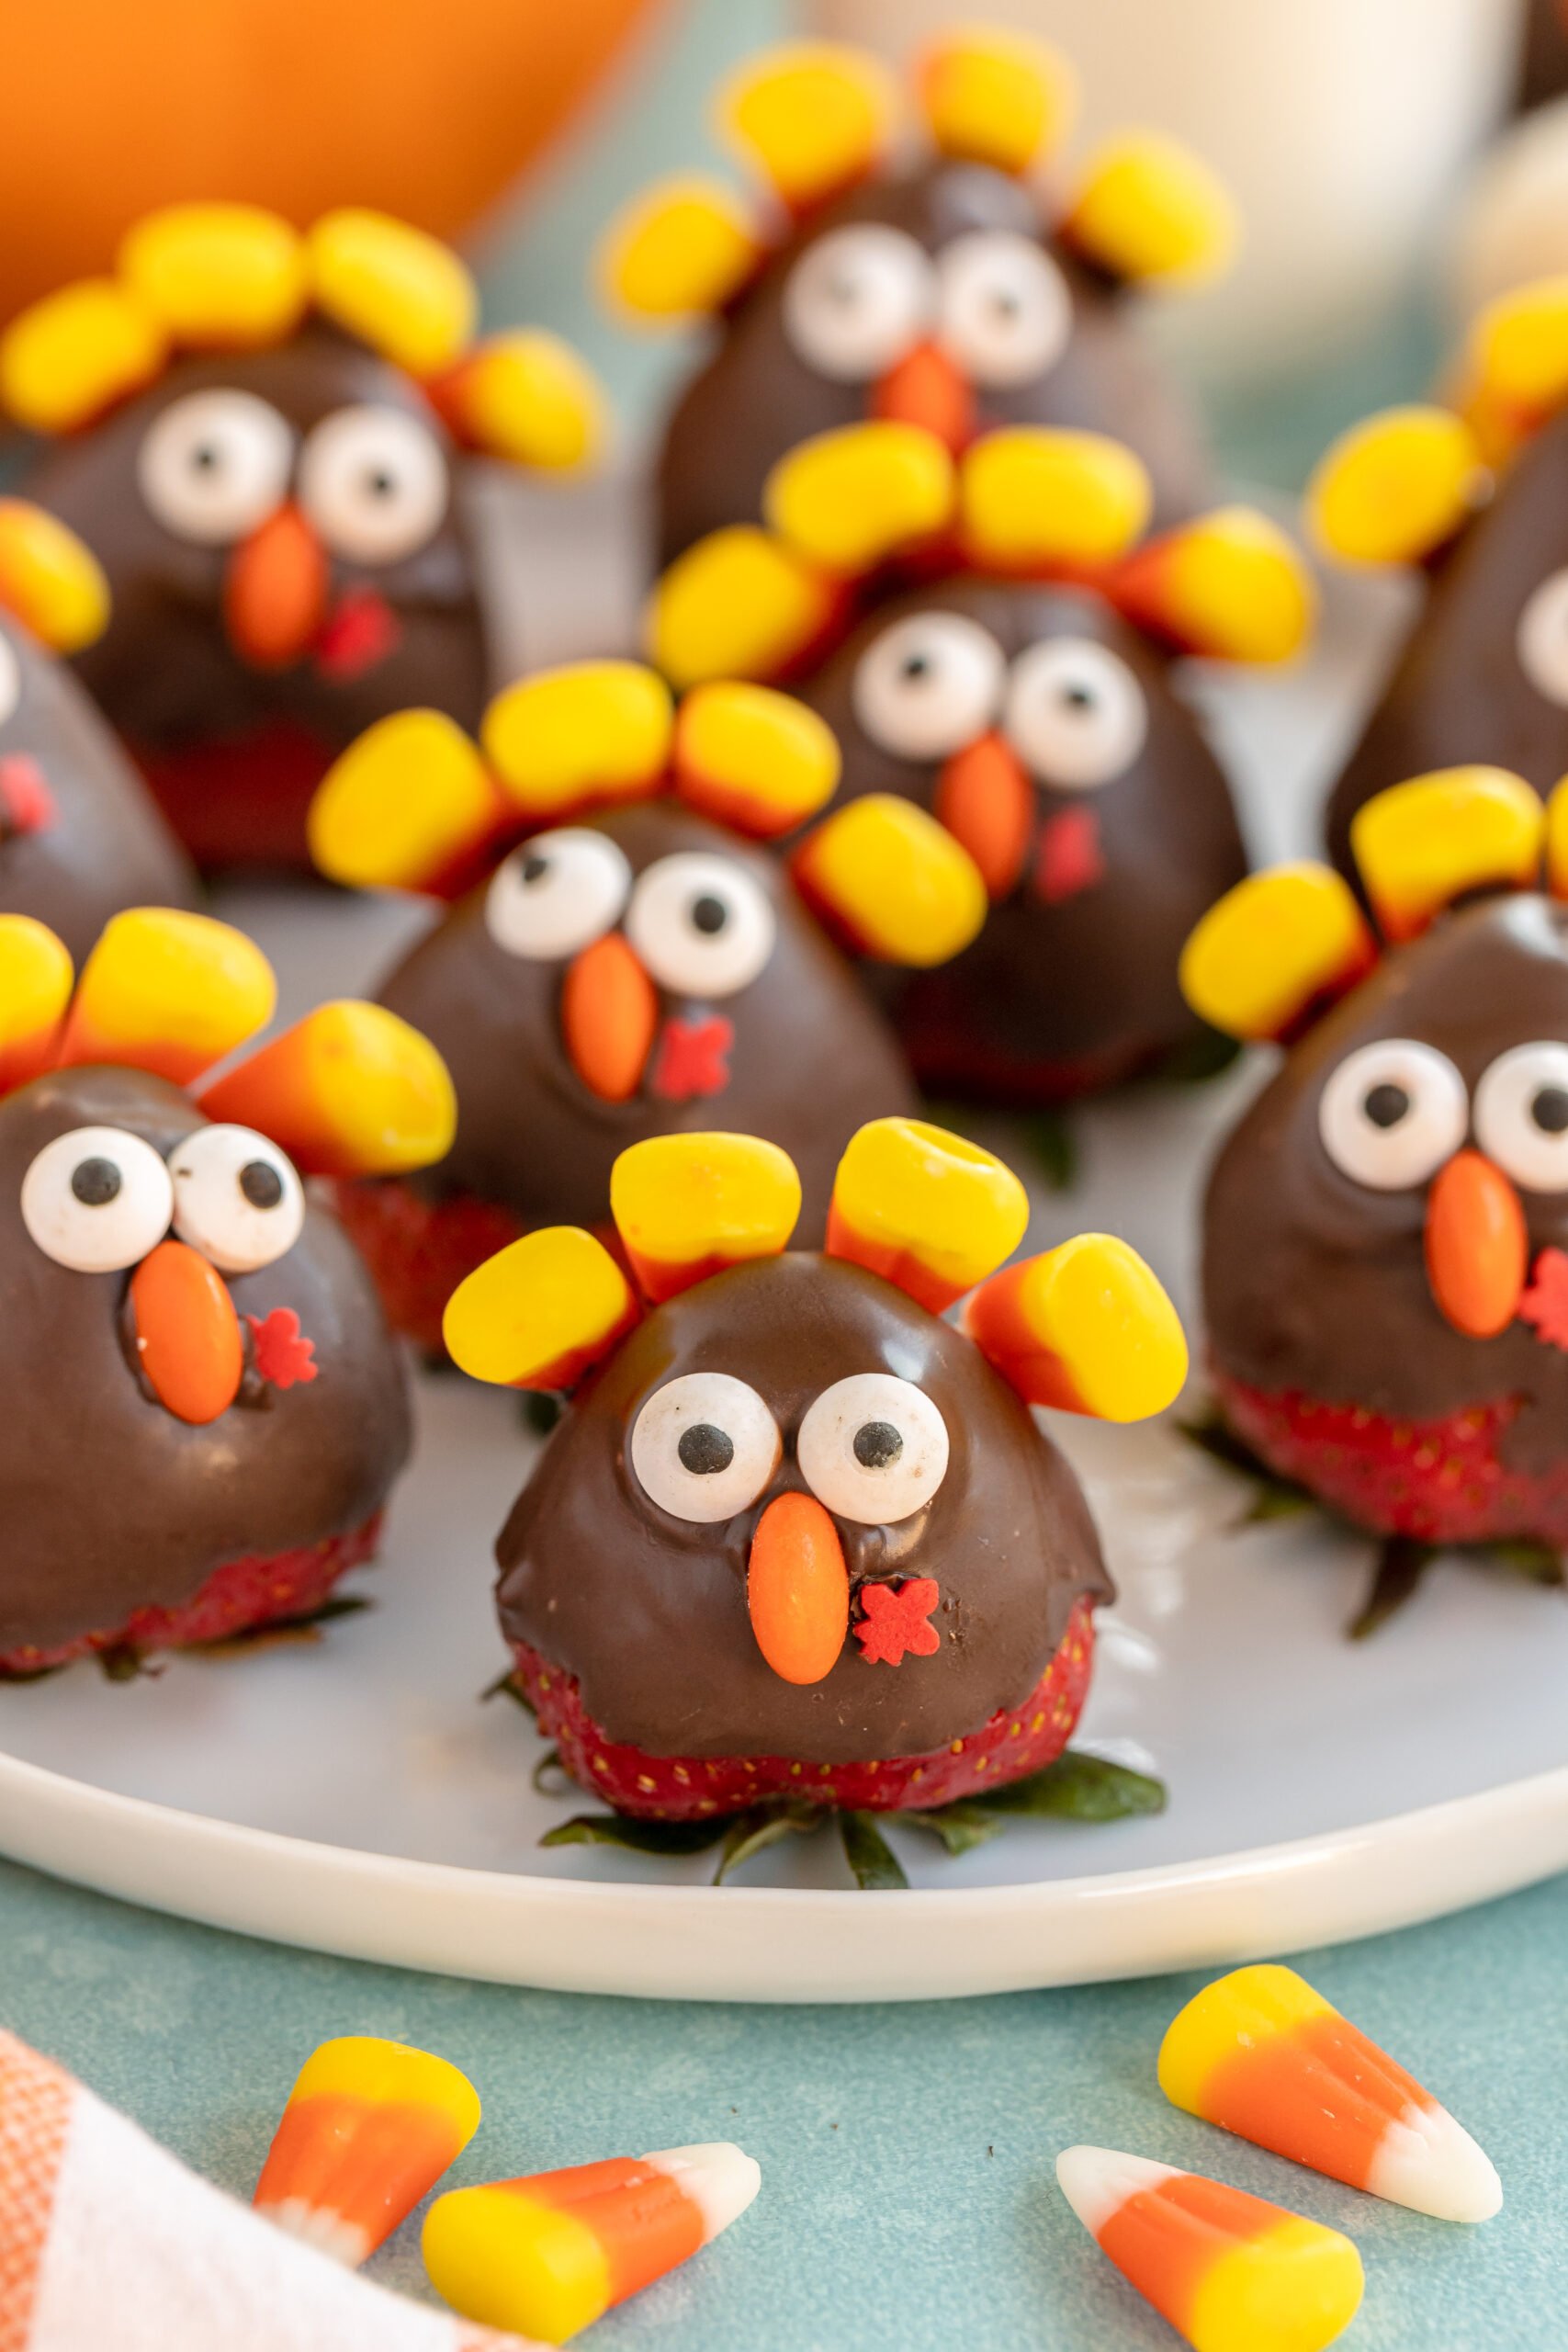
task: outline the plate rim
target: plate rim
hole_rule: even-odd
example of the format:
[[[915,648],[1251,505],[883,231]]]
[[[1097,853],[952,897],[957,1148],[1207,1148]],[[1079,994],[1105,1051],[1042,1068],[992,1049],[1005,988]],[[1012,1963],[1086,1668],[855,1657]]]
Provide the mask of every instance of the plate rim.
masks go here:
[[[1002,1886],[919,1888],[873,1897],[854,1890],[653,1884],[483,1870],[324,1843],[105,1789],[0,1751],[0,1853],[68,1882],[203,1925],[345,1958],[549,1990],[748,2003],[936,1998],[1037,1989],[1241,1962],[1396,1929],[1522,1888],[1568,1867],[1568,1764],[1369,1822],[1183,1862]],[[888,1939],[888,1905],[897,1901],[920,1928],[919,1936]]]

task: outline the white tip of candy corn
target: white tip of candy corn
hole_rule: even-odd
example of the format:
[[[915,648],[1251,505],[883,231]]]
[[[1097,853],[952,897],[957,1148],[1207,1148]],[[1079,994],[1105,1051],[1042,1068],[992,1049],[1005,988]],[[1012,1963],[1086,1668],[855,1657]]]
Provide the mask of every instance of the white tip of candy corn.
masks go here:
[[[682,2189],[703,2212],[705,2243],[709,2243],[748,2209],[761,2190],[761,2165],[733,2143],[697,2143],[650,2154],[643,2160],[679,2180]]]
[[[1089,2144],[1077,2144],[1063,2151],[1057,2157],[1055,2169],[1059,2187],[1077,2218],[1097,2239],[1108,2220],[1129,2198],[1177,2176],[1177,2168],[1138,2156]]]
[[[370,2237],[363,2227],[298,2195],[257,2207],[276,2225],[349,2268],[357,2268],[372,2251]]]
[[[1504,2191],[1495,2165],[1471,2134],[1443,2107],[1409,2105],[1400,2120],[1389,2124],[1371,2165],[1365,2186],[1371,2194],[1433,2217],[1455,2222],[1477,2223],[1492,2218],[1501,2208]]]

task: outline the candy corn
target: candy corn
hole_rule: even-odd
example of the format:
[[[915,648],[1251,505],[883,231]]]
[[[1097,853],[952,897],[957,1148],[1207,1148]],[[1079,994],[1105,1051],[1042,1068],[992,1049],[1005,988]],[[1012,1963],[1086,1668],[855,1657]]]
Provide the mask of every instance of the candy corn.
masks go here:
[[[95,556],[75,535],[54,516],[21,499],[0,500],[0,604],[24,623],[40,641],[58,652],[73,653],[97,639],[110,615],[107,582]]]
[[[142,302],[112,279],[94,277],[62,288],[22,311],[0,337],[0,401],[18,424],[39,433],[59,433],[80,426],[152,379],[164,362],[167,344],[162,329]]]
[[[71,958],[62,941],[44,925],[28,916],[0,914],[0,1096],[13,1090],[46,1069],[52,1059],[59,1025],[70,997],[73,977]]]
[[[1028,1225],[1028,1201],[1022,1186],[1010,1170],[981,1148],[923,1121],[886,1117],[860,1128],[840,1161],[830,1206],[827,1244],[828,1254],[857,1262],[894,1283],[934,1313],[941,1313],[1011,1254]]]
[[[941,442],[920,426],[883,419],[838,428],[804,441],[775,464],[763,488],[763,515],[797,555],[835,574],[857,577],[901,548],[933,535],[951,519],[957,483],[951,458]]]
[[[382,1006],[344,1000],[319,1007],[203,1091],[200,1099],[209,1117],[260,1128],[288,1151],[302,1173],[341,1176],[388,1175],[430,1165],[446,1155],[456,1129],[456,1096],[445,1062],[423,1035]]]
[[[1373,910],[1386,939],[1394,944],[1416,935],[1457,898],[1481,888],[1530,888],[1536,881],[1546,831],[1542,805],[1534,791],[1517,775],[1492,766],[1465,766],[1434,773],[1386,789],[1364,804],[1351,822],[1351,848]]]
[[[1290,1968],[1271,1963],[1241,1968],[1212,1984],[1183,2008],[1165,2035],[1159,2056],[1159,2080],[1168,2098],[1185,2110],[1353,2187],[1443,2220],[1473,2223],[1498,2211],[1503,2197],[1496,2172],[1481,2148],[1424,2088]]]
[[[934,144],[944,153],[1018,175],[1064,140],[1077,107],[1077,78],[1065,58],[1045,43],[998,27],[959,27],[934,40],[915,63],[916,92]]]
[[[1199,2176],[1139,2157],[1091,2145],[1068,2147],[1056,2160],[1057,2181],[1070,2206],[1108,2257],[1197,2352],[1318,2352],[1339,2337],[1359,2309],[1365,2282],[1359,2251],[1345,2236],[1265,2200]]]
[[[315,304],[330,318],[414,376],[432,376],[454,363],[469,338],[477,311],[477,293],[469,272],[454,253],[418,229],[371,209],[344,209],[325,215],[311,228],[305,243]]]
[[[87,958],[66,1022],[59,1058],[64,1067],[97,1063],[129,1065],[186,1085],[269,1021],[276,1000],[275,978],[262,952],[239,932],[204,916],[170,910],[135,910],[113,917]]]
[[[1238,243],[1239,220],[1227,191],[1201,159],[1179,141],[1150,132],[1129,132],[1108,140],[1089,160],[1062,231],[1066,239],[1106,270],[1126,279],[1194,282],[1217,275],[1229,265]]]
[[[1474,436],[1466,424],[1447,409],[1410,404],[1367,418],[1345,433],[1320,459],[1304,495],[1308,526],[1319,548],[1343,563],[1392,564],[1417,562],[1459,530],[1482,494],[1485,479]]]
[[[717,2143],[604,2161],[448,2193],[436,2201],[423,2224],[423,2251],[429,2277],[442,2297],[468,2319],[552,2343],[561,2343],[709,2244],[752,2203],[761,2185],[760,2166],[733,2143]]]
[[[862,175],[873,163],[888,135],[897,102],[890,76],[874,56],[854,48],[806,42],[775,48],[738,70],[720,93],[717,109],[720,126],[749,164],[761,170],[784,204],[795,210],[823,200]]]
[[[818,715],[795,699],[761,685],[725,680],[700,686],[685,698],[677,719],[674,751],[675,783],[682,798],[717,820],[762,839],[791,831],[826,804],[839,782],[841,762],[837,738]]]
[[[835,811],[805,841],[794,862],[794,874],[806,898],[857,953],[920,968],[942,963],[974,941],[984,922],[988,904],[985,879],[966,848],[927,811],[896,795],[870,794]]]
[[[402,2222],[468,2144],[481,2119],[479,2097],[461,2072],[439,2057],[385,2040],[347,2036],[323,2043],[308,2060],[294,2085],[254,2196],[254,2206],[282,2227],[355,2267]]]
[[[1276,524],[1254,510],[1238,504],[1201,515],[1145,544],[1117,569],[1112,585],[1116,600],[1138,623],[1189,653],[1235,662],[1269,663],[1285,661],[1299,649],[1312,628],[1316,600],[1313,580],[1299,551]]]
[[[1377,959],[1378,946],[1348,884],[1328,866],[1303,861],[1251,876],[1226,893],[1200,921],[1183,948],[1179,968],[1180,989],[1194,1011],[1215,1028],[1247,1042],[1284,1041],[1326,1001],[1345,993],[1370,971]]]
[[[580,1227],[558,1227],[536,1229],[496,1254],[468,1276],[450,1297],[444,1315],[444,1339],[452,1359],[471,1376],[487,1383],[547,1391],[570,1388],[639,1320],[639,1309],[622,1271],[601,1243]]]
[[[1130,449],[1100,434],[1021,426],[989,432],[964,456],[960,477],[961,528],[964,551],[971,560],[985,568],[1017,571],[1105,563],[1125,553],[1148,524],[1153,489],[1145,465]]]
[[[1547,799],[1546,864],[1548,890],[1558,899],[1568,898],[1568,778],[1556,785]]]
[[[620,1153],[611,1173],[611,1210],[636,1278],[650,1301],[660,1302],[729,1265],[784,1250],[798,1218],[802,1196],[799,1178],[788,1156],[775,1145],[755,1137],[716,1133],[671,1135],[648,1138]]]
[[[839,593],[817,567],[782,543],[773,533],[751,526],[736,526],[715,532],[690,548],[668,570],[654,588],[644,629],[651,660],[678,688],[725,678],[768,679],[784,672],[827,629],[838,608]]]
[[[510,462],[547,472],[569,472],[589,463],[598,453],[607,431],[604,401],[596,378],[562,339],[541,330],[515,329],[486,338],[428,390],[431,397],[460,442]]]
[[[354,887],[417,889],[432,887],[496,832],[506,806],[478,749],[450,717],[429,708],[393,713],[371,725],[332,765],[317,790],[308,816],[310,847],[316,865],[330,878]]]
[[[123,238],[117,259],[119,275],[174,340],[186,345],[239,348],[279,343],[294,329],[307,302],[309,290],[303,243],[288,221],[261,208],[241,203],[197,202],[169,206],[143,217]]]
[[[1063,1408],[1111,1421],[1129,1422],[1157,1414],[1175,1400],[1187,1376],[1188,1351],[1181,1325],[1170,1300],[1147,1265],[1127,1244],[1110,1235],[1086,1234],[991,1276],[970,1301],[964,1320],[972,1339],[1027,1403]]]
[[[481,741],[509,801],[530,817],[543,822],[592,800],[606,802],[638,797],[657,789],[664,775],[672,739],[673,720],[670,691],[654,673],[639,663],[609,661],[575,663],[534,674],[505,690],[491,703],[482,722]]]
[[[692,174],[668,179],[634,200],[613,223],[597,256],[600,283],[616,304],[643,320],[662,320],[717,311],[745,282],[762,258],[750,211],[721,181]]]

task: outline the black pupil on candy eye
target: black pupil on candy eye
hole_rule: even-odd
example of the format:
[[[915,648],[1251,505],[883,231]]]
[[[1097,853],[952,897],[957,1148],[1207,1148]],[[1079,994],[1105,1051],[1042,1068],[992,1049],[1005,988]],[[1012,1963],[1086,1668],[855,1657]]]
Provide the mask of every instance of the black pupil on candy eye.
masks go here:
[[[389,496],[397,490],[396,478],[384,468],[378,468],[367,471],[365,477],[365,486],[371,495],[378,499]]]
[[[988,298],[990,308],[998,318],[1010,322],[1017,318],[1021,306],[1017,294],[1010,289],[998,289],[992,290]]]
[[[246,1164],[241,1170],[238,1181],[241,1192],[251,1205],[259,1209],[272,1209],[278,1205],[283,1196],[283,1182],[276,1170],[267,1162],[257,1160]]]
[[[1063,705],[1076,711],[1086,711],[1095,707],[1095,697],[1092,688],[1081,684],[1067,684],[1059,690],[1059,698]]]
[[[728,910],[721,899],[714,896],[705,894],[694,901],[691,910],[691,921],[696,930],[705,935],[716,935],[723,930],[728,919]]]
[[[857,1461],[867,1469],[885,1469],[899,1457],[903,1449],[903,1439],[898,1430],[891,1423],[882,1420],[873,1420],[862,1425],[856,1432],[853,1441],[853,1449]]]
[[[525,886],[530,886],[539,881],[549,871],[549,861],[546,857],[536,854],[530,854],[524,860],[521,869],[521,878]]]
[[[1549,1135],[1559,1135],[1568,1130],[1568,1089],[1550,1085],[1537,1091],[1530,1107],[1532,1118],[1539,1128]]]
[[[122,1186],[122,1174],[117,1164],[105,1157],[92,1157],[78,1164],[72,1173],[71,1189],[77,1201],[87,1207],[106,1206],[118,1195]]]
[[[699,1423],[687,1428],[679,1438],[677,1451],[681,1464],[693,1476],[716,1475],[729,1469],[734,1458],[734,1442],[726,1431],[712,1424]]]
[[[901,674],[906,681],[915,682],[923,680],[931,673],[932,667],[931,658],[925,653],[916,652],[906,656],[901,664]]]
[[[1377,1127],[1385,1130],[1393,1128],[1406,1115],[1411,1106],[1410,1098],[1405,1089],[1393,1082],[1383,1082],[1374,1087],[1366,1096],[1363,1108],[1368,1118]]]
[[[197,446],[191,453],[191,464],[196,470],[203,472],[214,472],[220,464],[220,452],[211,445],[203,443]]]

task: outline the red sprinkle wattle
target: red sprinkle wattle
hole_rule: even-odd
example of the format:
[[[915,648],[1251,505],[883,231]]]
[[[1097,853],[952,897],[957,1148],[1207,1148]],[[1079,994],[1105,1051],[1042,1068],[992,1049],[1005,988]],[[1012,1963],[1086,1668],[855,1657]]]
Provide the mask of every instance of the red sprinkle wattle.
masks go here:
[[[189,1601],[177,1609],[150,1607],[136,1611],[118,1627],[95,1631],[51,1647],[24,1645],[0,1655],[0,1676],[37,1673],[87,1655],[118,1650],[144,1653],[219,1642],[283,1621],[306,1616],[322,1605],[342,1575],[375,1557],[383,1516],[379,1510],[355,1531],[266,1557],[248,1556],[225,1564],[211,1573]]]
[[[556,1745],[566,1770],[618,1813],[680,1821],[738,1812],[768,1800],[788,1798],[852,1810],[925,1809],[968,1798],[1043,1769],[1061,1755],[1087,1697],[1092,1668],[1094,1632],[1090,1605],[1082,1600],[1074,1606],[1064,1638],[1035,1689],[1018,1706],[999,1712],[977,1731],[928,1754],[821,1766],[773,1756],[708,1758],[656,1756],[608,1738],[583,1707],[578,1682],[525,1645],[514,1642],[515,1680],[536,1712],[540,1731]]]
[[[1240,1384],[1216,1370],[1212,1377],[1224,1419],[1269,1469],[1309,1490],[1337,1514],[1372,1532],[1441,1545],[1520,1541],[1568,1547],[1568,1445],[1562,1463],[1544,1474],[1529,1475],[1509,1467],[1499,1456],[1500,1441],[1519,1409],[1517,1398],[1499,1398],[1432,1421],[1394,1420],[1360,1407],[1322,1403],[1295,1392],[1270,1394]]]

